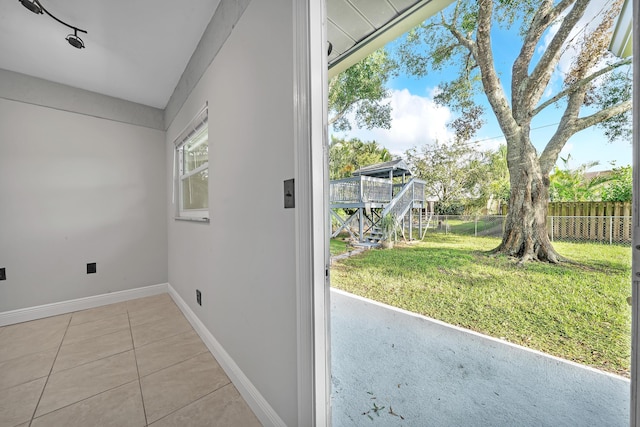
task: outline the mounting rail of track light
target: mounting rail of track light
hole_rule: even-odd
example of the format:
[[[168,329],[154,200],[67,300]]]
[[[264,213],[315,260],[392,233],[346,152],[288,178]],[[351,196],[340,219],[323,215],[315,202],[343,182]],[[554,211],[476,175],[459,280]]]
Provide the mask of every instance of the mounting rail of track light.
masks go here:
[[[83,40],[78,36],[78,31],[86,34],[88,32],[77,27],[71,25],[61,20],[53,15],[43,7],[39,0],[18,0],[23,6],[32,12],[36,14],[41,14],[45,13],[58,22],[74,30],[74,34],[69,34],[66,38],[67,42],[72,46],[78,49],[81,49],[85,47]]]

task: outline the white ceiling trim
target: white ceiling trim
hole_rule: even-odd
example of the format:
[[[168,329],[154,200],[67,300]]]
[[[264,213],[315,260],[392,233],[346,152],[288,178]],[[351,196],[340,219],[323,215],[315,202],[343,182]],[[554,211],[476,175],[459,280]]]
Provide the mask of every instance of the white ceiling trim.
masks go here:
[[[164,111],[159,109],[113,97],[65,85],[7,70],[0,69],[0,98],[84,115],[164,131]]]
[[[328,41],[333,44],[332,40],[342,39],[343,44],[347,37],[351,42],[351,46],[332,52],[329,61],[329,78],[333,77],[361,60],[376,50],[387,44],[442,10],[455,0],[422,0],[418,1],[405,2],[405,9],[398,13],[397,8],[394,4],[396,16],[390,16],[390,20],[369,32],[363,30],[359,35],[353,35],[354,31],[347,33],[344,29],[333,23],[331,7],[328,12],[329,17],[328,30]],[[376,19],[369,17],[354,5],[358,0],[333,0],[334,5],[341,1],[343,9],[350,5],[370,26]],[[381,5],[386,4],[382,0]]]
[[[625,0],[620,14],[617,20],[609,49],[615,55],[622,58],[626,58],[632,55],[633,40],[632,37],[632,26],[633,22],[632,11],[632,1],[628,0]]]

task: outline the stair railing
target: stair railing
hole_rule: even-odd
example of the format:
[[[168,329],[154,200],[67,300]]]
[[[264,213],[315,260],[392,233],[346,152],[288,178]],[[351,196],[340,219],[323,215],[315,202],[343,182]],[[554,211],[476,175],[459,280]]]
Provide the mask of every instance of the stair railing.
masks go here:
[[[415,178],[410,180],[382,211],[380,217],[384,218],[387,214],[391,214],[395,220],[395,226],[397,227],[412,206],[414,201],[424,201],[424,181]]]

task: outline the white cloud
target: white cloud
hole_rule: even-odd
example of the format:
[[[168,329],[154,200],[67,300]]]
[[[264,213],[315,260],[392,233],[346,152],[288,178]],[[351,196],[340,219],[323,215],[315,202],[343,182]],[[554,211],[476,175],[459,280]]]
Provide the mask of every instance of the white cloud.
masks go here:
[[[415,146],[420,146],[437,140],[446,141],[452,137],[452,133],[447,129],[446,124],[452,117],[450,110],[446,107],[436,105],[431,97],[424,97],[412,94],[406,89],[393,90],[389,100],[392,110],[392,118],[391,129],[359,129],[355,128],[348,132],[332,132],[336,136],[342,138],[357,138],[368,141],[374,140],[386,148],[394,155],[402,155],[406,150]]]

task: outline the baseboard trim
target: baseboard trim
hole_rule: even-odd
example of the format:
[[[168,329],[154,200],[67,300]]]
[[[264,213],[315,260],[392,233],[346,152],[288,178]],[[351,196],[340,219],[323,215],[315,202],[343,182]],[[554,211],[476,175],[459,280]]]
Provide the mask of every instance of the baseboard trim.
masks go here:
[[[167,284],[168,292],[200,337],[226,373],[259,420],[264,426],[287,427],[284,422],[239,367],[231,357],[170,284]]]
[[[81,298],[65,301],[9,311],[0,313],[0,326],[4,326],[73,312],[125,301],[138,298],[146,297],[168,292],[168,283],[163,283],[144,287]]]

